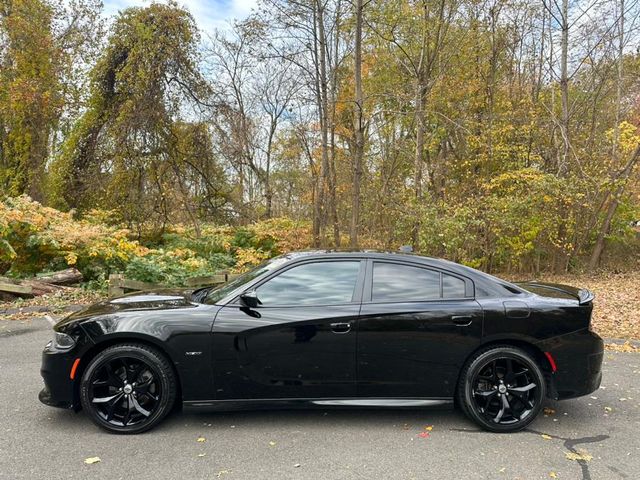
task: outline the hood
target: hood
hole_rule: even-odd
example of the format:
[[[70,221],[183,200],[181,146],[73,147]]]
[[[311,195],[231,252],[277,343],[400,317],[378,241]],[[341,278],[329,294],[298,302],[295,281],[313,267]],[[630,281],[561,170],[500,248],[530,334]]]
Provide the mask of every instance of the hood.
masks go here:
[[[579,305],[585,305],[592,301],[596,296],[589,290],[562,284],[544,282],[530,281],[525,282],[517,282],[516,285],[523,289],[540,296],[553,298],[570,299],[578,300]]]
[[[191,301],[191,295],[194,290],[174,289],[163,289],[155,291],[149,291],[137,292],[93,304],[66,317],[58,322],[54,328],[57,330],[75,322],[97,316],[117,313],[127,311],[156,310],[160,309],[164,310],[191,307],[195,307],[197,304]]]

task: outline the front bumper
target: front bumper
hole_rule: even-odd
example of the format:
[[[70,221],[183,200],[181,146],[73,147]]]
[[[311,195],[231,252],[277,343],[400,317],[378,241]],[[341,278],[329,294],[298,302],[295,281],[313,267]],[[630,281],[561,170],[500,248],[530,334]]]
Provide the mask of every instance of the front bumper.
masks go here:
[[[602,372],[601,368],[604,354],[604,341],[596,334],[585,329],[542,342],[539,346],[543,351],[551,353],[557,365],[557,370],[551,377],[554,392],[557,399],[565,399],[588,395],[599,388],[602,380]]]
[[[45,386],[39,394],[39,400],[46,405],[55,407],[73,409],[78,405],[77,395],[75,393],[74,382],[70,377],[71,368],[75,359],[74,353],[70,352],[64,352],[54,349],[49,343],[45,348],[42,354],[42,359],[41,374],[43,378]]]

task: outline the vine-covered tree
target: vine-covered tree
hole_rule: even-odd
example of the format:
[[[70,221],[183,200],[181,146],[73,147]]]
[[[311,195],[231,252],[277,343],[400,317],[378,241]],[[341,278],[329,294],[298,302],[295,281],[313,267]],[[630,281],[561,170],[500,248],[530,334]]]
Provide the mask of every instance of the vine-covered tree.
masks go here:
[[[199,70],[198,57],[199,34],[191,15],[173,3],[126,9],[115,19],[106,48],[91,72],[91,93],[86,110],[73,127],[52,167],[52,202],[64,208],[86,209],[99,205],[109,208],[118,207],[124,219],[129,222],[153,221],[161,225],[168,220],[167,198],[176,178],[185,174],[170,168],[178,162],[183,168],[188,166],[175,157],[183,151],[177,146],[184,142],[179,135],[193,135],[193,131],[175,125],[189,115],[195,116],[206,102],[210,91]],[[205,143],[192,147],[200,149],[197,156],[207,155],[213,163],[210,145]],[[207,178],[212,183],[216,178]]]

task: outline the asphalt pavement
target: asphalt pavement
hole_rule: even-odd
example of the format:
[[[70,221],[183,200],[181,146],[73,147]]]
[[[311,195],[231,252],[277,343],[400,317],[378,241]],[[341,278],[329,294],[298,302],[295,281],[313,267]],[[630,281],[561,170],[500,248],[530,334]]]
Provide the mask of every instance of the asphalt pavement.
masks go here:
[[[547,415],[542,415],[525,431],[515,434],[493,434],[480,431],[457,410],[368,410],[260,411],[223,413],[173,414],[156,429],[138,436],[120,436],[102,432],[82,414],[43,406],[36,397],[43,384],[39,374],[41,350],[51,335],[50,325],[43,319],[25,321],[0,320],[0,479],[254,479],[552,479],[640,479],[640,354],[605,352],[603,387],[591,396],[560,402],[547,401]],[[85,464],[86,458],[99,457],[98,463]]]

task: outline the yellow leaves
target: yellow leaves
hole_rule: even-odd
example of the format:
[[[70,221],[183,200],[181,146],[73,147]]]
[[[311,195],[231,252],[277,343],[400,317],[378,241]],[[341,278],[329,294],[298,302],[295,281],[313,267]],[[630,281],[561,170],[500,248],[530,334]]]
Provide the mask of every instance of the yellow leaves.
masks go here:
[[[206,438],[201,436],[199,437],[198,437],[196,441],[199,443],[202,443],[206,442]]]
[[[541,434],[541,437],[546,440],[552,440],[553,437],[547,434]]]
[[[558,478],[558,474],[557,476],[556,472],[552,471],[550,472],[549,473],[549,477],[554,479]]]
[[[625,120],[618,125],[618,148],[623,155],[629,155],[637,148],[640,143],[640,135],[638,135],[638,128]],[[616,133],[615,129],[611,129],[606,132],[607,139],[613,143]]]
[[[73,252],[69,252],[65,257],[65,258],[67,265],[72,266],[76,264],[77,260],[77,255]]]
[[[546,415],[554,415],[556,411],[552,408],[548,407],[545,407],[543,410],[543,414]]]
[[[628,341],[626,341],[622,344],[610,343],[605,344],[605,349],[612,351],[628,353],[640,353],[640,348],[632,344]]]
[[[269,254],[256,249],[252,247],[247,248],[238,248],[236,252],[236,264],[233,268],[233,273],[241,273],[269,258]]]
[[[578,449],[574,452],[567,452],[566,451],[565,456],[568,460],[577,461],[583,461],[587,462],[592,460],[593,457],[585,450],[581,449]]]
[[[97,457],[90,457],[85,459],[84,462],[84,463],[89,465],[101,462],[101,460],[100,458],[96,456]]]
[[[270,447],[272,447],[276,446],[276,442],[272,441],[270,441],[269,444]]]
[[[424,430],[429,432],[433,430],[433,425],[428,425],[430,426],[426,426],[425,425]]]

